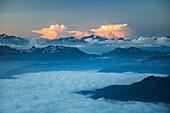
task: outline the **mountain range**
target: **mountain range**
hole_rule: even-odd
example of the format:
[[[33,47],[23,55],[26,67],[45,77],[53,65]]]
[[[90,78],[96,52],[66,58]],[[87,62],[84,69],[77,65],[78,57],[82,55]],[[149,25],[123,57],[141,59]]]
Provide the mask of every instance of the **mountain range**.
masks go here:
[[[3,45],[5,46],[0,46],[0,62],[2,63],[5,61],[7,61],[6,65],[8,70],[9,66],[9,63],[14,65],[13,67],[17,67],[15,65],[16,60],[18,64],[24,65],[26,66],[22,67],[22,72],[27,72],[27,71],[31,72],[43,70],[64,70],[74,70],[81,69],[96,70],[100,70],[100,72],[115,72],[119,73],[126,72],[147,73],[153,73],[170,74],[169,68],[170,60],[169,52],[158,52],[158,53],[150,51],[142,50],[138,48],[133,47],[127,48],[117,48],[111,51],[112,52],[105,53],[101,55],[97,54],[88,54],[75,47],[57,46],[57,45],[41,47],[32,46],[31,48],[27,49],[18,49],[7,46]],[[3,70],[6,72],[0,71],[0,75],[7,75],[7,73],[10,75],[15,72],[16,73],[21,73],[20,69],[21,67],[17,68],[19,69],[14,69],[10,71],[7,71]],[[46,65],[50,65],[49,69]],[[37,66],[40,68],[35,68],[35,66]],[[126,53],[132,53],[130,54],[126,55],[128,54]]]
[[[0,59],[2,59],[2,60],[6,58],[9,60],[11,59],[9,58],[20,60],[20,59],[23,60],[33,59],[42,60],[53,60],[51,59],[55,60],[64,59],[77,58],[81,58],[86,57],[89,55],[74,47],[57,46],[49,46],[40,48],[36,48],[34,45],[32,48],[28,49],[18,49],[12,48],[8,46],[0,46]]]
[[[104,57],[108,57],[123,56],[126,58],[128,56],[139,56],[139,58],[143,56],[147,56],[149,59],[147,60],[162,59],[169,59],[170,57],[170,52],[164,52],[154,51],[142,50],[138,48],[134,47],[126,48],[117,48],[107,53],[104,53],[101,55],[88,54],[75,47],[58,46],[54,45],[52,46],[48,46],[39,48],[39,47],[32,46],[32,48],[28,49],[16,49],[9,46],[0,46],[0,54],[1,56],[14,55],[48,55],[55,55],[64,57],[68,56],[73,57],[73,56],[77,57],[86,56]]]
[[[88,39],[100,41],[104,41],[109,39],[103,37],[92,35],[89,36],[83,37],[79,39],[72,36],[70,37],[63,38],[59,38],[51,40],[41,38],[37,38],[36,42],[37,41],[38,42],[42,42],[39,40],[43,40],[43,45],[70,45],[81,44],[88,43]],[[24,45],[28,44],[31,39],[27,39],[15,36],[11,36],[4,34],[0,34],[0,43],[3,44],[7,44],[20,45]]]
[[[168,37],[163,37],[167,39],[160,40],[156,39],[155,40],[157,42],[151,42],[149,40],[149,45],[151,43],[153,43],[154,46],[148,46],[148,44],[147,43],[145,47],[145,44],[143,44],[145,40],[146,39],[136,38],[137,39],[131,38],[114,38],[110,39],[103,37],[95,35],[86,36],[81,38],[76,38],[72,36],[68,37],[63,37],[51,40],[43,38],[38,37],[34,38],[23,38],[15,36],[11,36],[6,34],[0,34],[0,45],[6,45],[17,48],[24,49],[29,48],[33,46],[47,46],[51,45],[66,46],[77,47],[82,50],[88,53],[94,53],[101,54],[105,52],[107,52],[114,49],[114,48],[123,47],[135,47],[140,48],[144,50],[148,50],[157,51],[157,50],[162,51],[170,51],[170,47],[168,44],[170,43]],[[163,40],[167,40],[166,42],[161,44],[161,43]],[[154,39],[152,38],[148,39],[146,41],[146,44],[149,39],[150,40]]]
[[[145,55],[157,55],[161,53],[162,52],[157,51],[153,51],[143,50],[135,47],[132,47],[128,48],[117,48],[109,52],[101,54],[104,56],[109,56],[118,55],[122,55],[125,56],[123,55],[130,56]]]
[[[169,66],[170,62],[170,51],[163,52],[157,51],[153,51],[143,50],[138,48],[132,47],[128,48],[117,48],[107,53],[103,53],[102,56],[107,57],[113,57],[116,63],[118,64],[113,64],[106,67],[100,70],[99,72],[109,72],[107,73],[114,72],[118,73],[127,72],[146,73],[155,73],[170,74]]]
[[[32,46],[32,48],[28,49],[18,49],[12,48],[8,46],[0,46],[0,54],[3,55],[19,54],[61,54],[68,53],[66,54],[73,53],[77,55],[80,53],[85,54],[87,54],[83,52],[78,49],[79,48],[74,47],[58,46],[50,46],[39,48],[34,47],[36,46]]]
[[[29,41],[23,38],[14,36],[10,36],[5,34],[0,34],[0,44],[4,44],[13,45],[25,45],[29,43]]]
[[[76,47],[59,46],[55,45],[42,47],[38,47],[32,46],[32,48],[28,49],[16,49],[9,46],[3,45],[5,46],[0,46],[0,54],[2,55],[19,54],[57,54],[61,53],[59,54],[66,53],[75,53],[73,54],[81,53],[86,54]],[[138,55],[158,55],[162,53],[163,54],[170,53],[168,52],[151,51],[146,50],[142,50],[138,48],[134,47],[129,47],[131,48],[117,48],[109,52],[105,53],[104,53],[100,56],[110,56],[125,55],[129,55],[133,56]]]
[[[53,45],[57,44],[62,45],[70,45],[79,44],[88,43],[86,41],[78,39],[74,37],[68,37],[66,38],[61,38],[52,40],[48,40],[43,44],[46,45]]]

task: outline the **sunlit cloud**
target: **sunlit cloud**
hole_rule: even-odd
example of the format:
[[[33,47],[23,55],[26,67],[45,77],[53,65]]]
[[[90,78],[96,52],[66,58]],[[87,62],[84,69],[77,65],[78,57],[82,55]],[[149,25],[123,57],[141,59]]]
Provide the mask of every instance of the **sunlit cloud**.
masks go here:
[[[57,25],[52,25],[48,28],[44,28],[40,30],[33,30],[31,31],[39,34],[42,34],[41,38],[42,37],[43,38],[52,39],[56,39],[56,38],[61,36],[67,33],[66,30],[67,32],[67,27],[63,25],[61,25],[55,24]]]
[[[84,31],[68,29],[69,28],[62,24],[63,25],[61,25],[55,24],[57,25],[52,25],[48,28],[43,28],[39,30],[32,30],[32,32],[37,33],[43,35],[40,37],[50,39],[54,39],[66,37],[73,36],[77,38],[82,38],[80,37],[88,36],[92,34],[108,38],[112,38],[116,37],[118,38],[122,37],[126,37],[128,33],[127,29],[126,29],[128,25],[129,24],[117,24],[103,25],[99,27],[101,28],[93,28],[90,30]]]
[[[103,25],[99,28],[95,29],[96,28],[91,29],[92,33],[93,31],[95,35],[103,36],[107,38],[111,38],[116,37],[120,38],[121,37],[125,37],[127,35],[127,31],[124,29],[129,25],[127,24],[111,24],[109,25]]]
[[[69,31],[67,32],[74,36],[80,38],[82,37],[91,35],[91,34],[87,32],[83,32],[76,30],[71,30],[73,31]]]

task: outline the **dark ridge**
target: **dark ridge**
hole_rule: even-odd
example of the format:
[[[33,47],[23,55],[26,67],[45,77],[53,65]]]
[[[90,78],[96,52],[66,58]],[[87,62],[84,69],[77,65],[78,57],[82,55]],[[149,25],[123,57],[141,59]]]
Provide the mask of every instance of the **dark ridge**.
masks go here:
[[[8,46],[0,46],[0,60],[9,60],[7,61],[15,60],[19,61],[19,60],[23,61],[24,60],[56,60],[65,60],[81,58],[81,59],[96,56],[94,55],[87,54],[83,52],[79,49],[75,47],[56,46],[49,46],[41,48],[36,48],[34,45],[32,48],[28,49],[15,49]]]
[[[153,102],[170,103],[170,89],[169,91],[170,85],[170,76],[164,77],[158,77],[150,76],[146,78],[140,81],[141,82],[136,82],[130,85],[112,85],[104,88],[93,90],[95,91],[81,91],[78,93],[86,95],[90,94],[92,95],[91,98],[96,99],[102,98],[114,100],[127,101],[136,101]]]
[[[145,60],[146,61],[158,61],[156,62],[163,60],[169,60],[170,62],[170,52],[164,52],[164,53],[157,55],[151,57]]]
[[[127,48],[117,48],[107,53],[103,53],[102,56],[108,56],[123,55],[133,56],[142,55],[157,55],[161,53],[162,52],[156,51],[150,51],[144,50],[134,47],[131,47]]]

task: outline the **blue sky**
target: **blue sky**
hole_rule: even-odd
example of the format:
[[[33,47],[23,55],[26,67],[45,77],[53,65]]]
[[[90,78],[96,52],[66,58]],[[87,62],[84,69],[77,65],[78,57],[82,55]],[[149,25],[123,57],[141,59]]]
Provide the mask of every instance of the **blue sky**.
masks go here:
[[[0,0],[0,33],[11,34],[24,37],[36,37],[40,35],[31,32],[31,30],[44,28],[52,25],[59,24],[63,24],[72,29],[83,30],[85,31],[92,28],[99,27],[102,25],[111,24],[122,24],[126,23],[130,29],[132,29],[135,36],[165,36],[170,35],[170,21],[169,8],[170,0]]]

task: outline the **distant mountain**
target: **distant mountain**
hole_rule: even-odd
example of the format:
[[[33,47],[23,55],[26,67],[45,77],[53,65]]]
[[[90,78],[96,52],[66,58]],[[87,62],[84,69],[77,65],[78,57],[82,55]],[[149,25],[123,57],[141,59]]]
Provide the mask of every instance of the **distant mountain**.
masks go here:
[[[74,37],[68,37],[64,38],[60,38],[52,40],[49,40],[43,44],[48,45],[53,45],[57,44],[62,45],[71,45],[78,44],[87,43],[85,41],[78,39]]]
[[[87,40],[91,40],[104,41],[109,39],[102,37],[94,35],[90,35],[90,36],[83,37],[79,39],[72,36],[70,37],[63,38],[59,38],[52,40],[48,40],[43,44],[46,45],[70,45],[85,44],[90,42]]]
[[[117,48],[107,53],[103,53],[102,56],[108,56],[123,55],[123,56],[126,55],[130,56],[145,55],[156,55],[162,53],[158,51],[152,51],[142,50],[138,48],[134,47],[129,47],[131,48]]]
[[[25,45],[29,43],[29,41],[23,38],[18,37],[14,36],[9,36],[5,34],[0,34],[0,43],[3,44],[7,44],[11,45],[9,44],[20,45]]]
[[[22,50],[21,49],[22,53],[27,54],[56,54],[60,55],[58,54],[62,55],[66,55],[73,56],[71,55],[76,56],[87,55],[87,54],[81,51],[77,48],[73,47],[58,46],[49,46],[41,48],[37,48],[34,46],[30,49],[26,50]]]
[[[168,52],[164,52],[161,54],[153,56],[143,61],[147,62],[145,61],[150,61],[159,62],[166,61],[170,63],[170,51]]]
[[[32,48],[28,49],[17,49],[19,50],[10,47],[8,46],[0,46],[0,55],[3,56],[9,56],[14,55],[18,56],[16,58],[20,56],[33,57],[35,56],[40,58],[41,60],[41,57],[49,58],[50,59],[51,57],[60,58],[66,58],[77,57],[75,58],[79,57],[81,58],[82,57],[86,57],[89,55],[74,47],[57,46],[49,46],[41,48],[36,48],[34,45]]]
[[[122,38],[117,38],[117,40],[120,40],[125,41],[125,39],[121,37]]]
[[[109,39],[99,36],[95,35],[91,35],[89,36],[83,37],[79,40],[84,41],[86,41],[86,43],[88,39],[96,40],[100,41],[104,41]]]
[[[114,72],[118,73],[127,72],[146,73],[157,73],[166,74],[170,74],[169,65],[170,67],[170,52],[149,51],[145,50],[138,49],[138,48],[131,47],[129,48],[117,48],[114,50],[110,52],[102,54],[103,57],[106,57],[113,58],[114,61],[118,63],[116,64],[112,63],[111,65],[108,65],[108,67],[105,67],[99,71],[102,72]]]
[[[158,77],[150,76],[144,79],[139,82],[136,82],[130,85],[112,85],[104,88],[93,90],[95,91],[83,91],[79,92],[79,93],[87,95],[87,94],[91,94],[92,96],[90,97],[96,99],[101,98],[110,99],[114,100],[127,101],[138,101],[153,102],[157,102],[170,103],[170,93],[169,89],[170,85],[170,76],[164,77]]]

